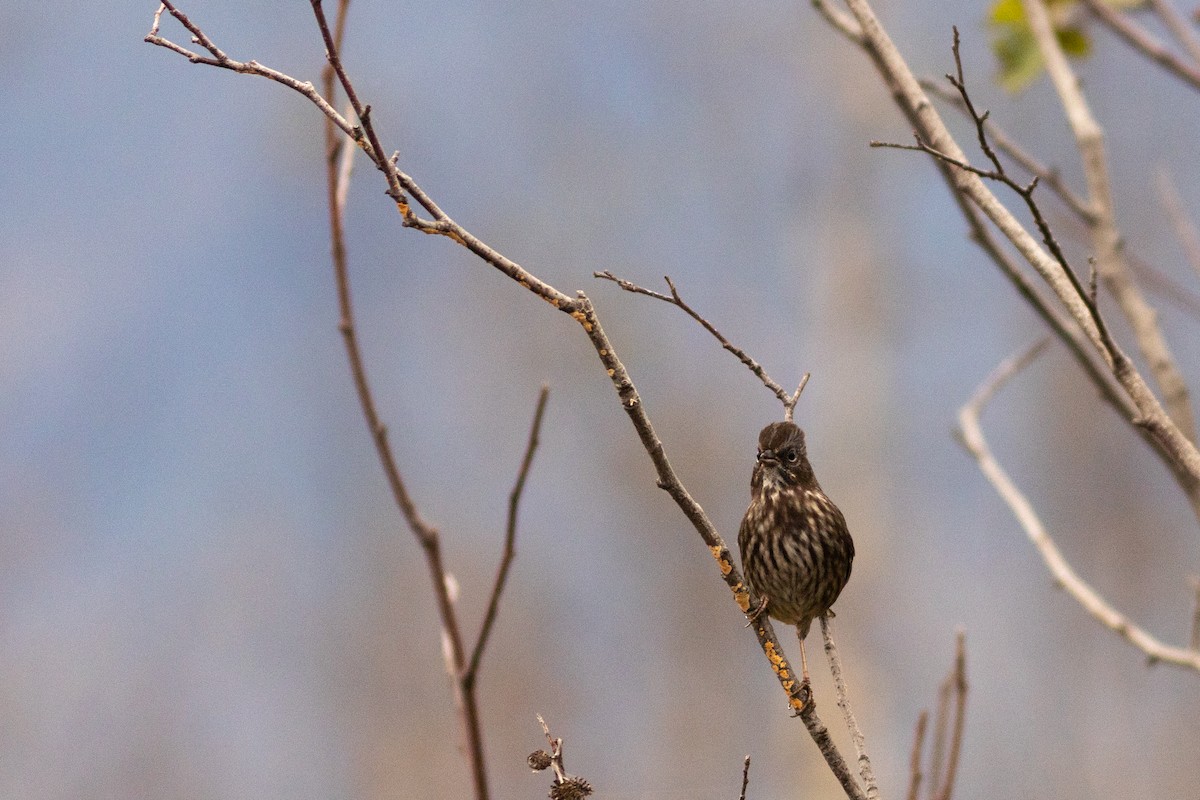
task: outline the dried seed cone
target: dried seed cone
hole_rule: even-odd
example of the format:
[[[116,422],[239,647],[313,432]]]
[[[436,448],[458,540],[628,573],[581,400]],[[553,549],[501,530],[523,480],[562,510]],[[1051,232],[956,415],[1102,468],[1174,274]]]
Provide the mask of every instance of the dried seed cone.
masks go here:
[[[848,581],[855,551],[843,514],[820,488],[807,457],[803,430],[789,422],[775,422],[760,431],[758,455],[752,478],[752,500],[740,526],[738,541],[746,579],[753,590],[767,600],[766,613],[784,623],[797,625],[801,640],[806,636],[813,620],[827,613]]]

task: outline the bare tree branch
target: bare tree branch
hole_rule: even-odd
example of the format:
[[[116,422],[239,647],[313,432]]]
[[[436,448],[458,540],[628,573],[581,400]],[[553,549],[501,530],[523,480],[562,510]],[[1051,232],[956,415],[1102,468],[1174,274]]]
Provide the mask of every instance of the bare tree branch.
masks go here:
[[[1089,11],[1125,42],[1146,57],[1163,67],[1171,74],[1195,88],[1200,89],[1200,69],[1186,63],[1143,28],[1124,14],[1100,0],[1080,0]]]
[[[865,746],[865,738],[851,708],[832,628],[832,614],[826,613],[820,617],[820,621],[825,651],[835,686],[837,702],[842,712],[856,752],[862,784],[865,788],[865,795],[868,800],[878,800],[879,788]]]
[[[1160,168],[1157,173],[1157,185],[1161,203],[1169,218],[1178,240],[1183,249],[1186,258],[1195,273],[1200,275],[1200,232],[1186,211],[1181,197],[1168,171],[1164,168]]]
[[[919,791],[922,778],[922,758],[923,746],[928,718],[928,712],[922,711],[919,715],[914,734],[913,743],[910,755],[910,772],[909,787],[907,795],[907,800],[918,800]]]
[[[1195,595],[1192,622],[1191,634],[1189,642],[1189,646],[1192,651],[1200,651],[1200,576],[1192,576],[1190,580]]]
[[[565,771],[562,739],[552,737],[548,727],[542,716],[538,713],[537,718],[542,728],[550,748],[550,752],[536,751],[528,757],[527,762],[534,771],[542,771],[548,767],[552,768],[555,775],[549,795],[552,800],[581,800],[594,792],[589,782],[577,776],[572,776]]]
[[[1163,22],[1167,28],[1186,51],[1194,63],[1200,64],[1200,40],[1193,26],[1177,8],[1168,0],[1148,0],[1150,6]]]
[[[862,30],[855,20],[839,10],[834,8],[825,0],[811,0],[814,9],[833,27],[838,30],[848,39],[860,45],[865,42]]]
[[[663,276],[671,292],[670,296],[640,286],[616,276],[608,270],[593,273],[593,277],[611,281],[627,292],[648,296],[677,306],[696,321],[715,338],[728,351],[737,357],[784,405],[786,420],[791,421],[799,398],[810,377],[809,373],[804,374],[795,392],[790,395],[766,373],[765,369],[742,349],[730,343],[724,335],[683,300],[671,278],[667,276]]]
[[[946,680],[948,691],[954,698],[954,721],[950,730],[949,750],[945,768],[940,777],[934,773],[930,788],[937,786],[932,793],[933,800],[950,800],[955,785],[965,728],[965,715],[967,695],[965,633],[960,630],[956,637],[956,650],[954,664]]]
[[[1059,170],[1043,164],[1022,148],[993,121],[989,118],[975,118],[962,96],[962,89],[952,91],[929,79],[921,79],[920,84],[925,91],[939,98],[961,112],[978,125],[982,125],[986,135],[995,145],[1032,176],[1037,178],[1039,184],[1051,190],[1078,216],[1087,222],[1095,216],[1087,202],[1071,189],[1063,180]]]
[[[338,136],[335,121],[327,115],[324,124],[326,183],[332,253],[340,316],[339,324],[359,401],[395,502],[425,553],[441,622],[447,667],[454,685],[454,697],[464,736],[476,800],[487,800],[489,793],[478,703],[474,690],[478,656],[482,651],[483,640],[477,644],[471,670],[464,670],[464,646],[450,585],[452,579],[443,565],[438,531],[421,518],[404,482],[371,391],[355,326],[344,231],[344,217],[353,150]],[[342,0],[338,7],[334,33],[330,34],[330,45],[335,53],[344,35],[349,0]],[[332,98],[334,69],[328,67],[322,71],[325,95]],[[498,589],[489,608],[489,618],[494,618]],[[203,41],[209,41],[201,33],[196,34]],[[507,572],[507,563],[502,563],[502,571]]]
[[[499,601],[505,587],[512,562],[515,556],[515,539],[519,506],[525,485],[539,441],[539,437],[549,392],[548,386],[543,385],[539,393],[526,447],[514,486],[510,493],[503,553],[497,569],[497,573],[480,630],[467,667],[463,676],[464,683],[473,687],[478,673],[480,663],[498,613]]]
[[[1043,0],[1022,0],[1030,26],[1075,137],[1088,187],[1089,204],[1095,212],[1092,243],[1100,276],[1130,324],[1137,344],[1163,394],[1167,412],[1184,437],[1195,442],[1196,428],[1187,385],[1179,371],[1157,321],[1157,313],[1145,300],[1131,275],[1123,253],[1124,247],[1116,222],[1103,130],[1092,114],[1078,80],[1062,50]]]
[[[1187,496],[1195,514],[1200,519],[1200,452],[1172,421],[1130,359],[1113,343],[1104,339],[1093,321],[1086,293],[1080,293],[1060,265],[1040,247],[975,174],[938,160],[934,161],[970,227],[970,235],[1061,338],[1104,396],[1133,425],[1165,462]],[[965,157],[866,0],[845,0],[862,29],[863,37],[856,41],[871,59],[898,106],[922,140],[938,151],[965,164]],[[1043,279],[1062,305],[1062,311],[1050,305],[1024,276],[1021,269],[992,236],[983,219],[990,220]],[[1106,384],[1113,379],[1120,388],[1118,394]],[[1102,360],[1104,369],[1092,360]]]
[[[741,788],[738,800],[746,800],[749,771],[751,760],[751,755],[746,755],[744,759]]]
[[[983,435],[979,420],[982,410],[1003,385],[1035,358],[1045,345],[1043,341],[1018,356],[1006,360],[983,382],[973,397],[959,412],[960,435],[963,445],[976,460],[981,470],[1008,506],[1045,563],[1056,584],[1062,588],[1094,618],[1146,654],[1151,663],[1163,662],[1200,672],[1200,652],[1166,645],[1135,624],[1115,609],[1079,576],[1068,563],[1052,539],[1029,501],[995,459]]]
[[[461,245],[558,310],[570,315],[584,330],[658,475],[657,485],[669,494],[702,538],[717,563],[721,576],[744,614],[759,603],[743,579],[722,537],[676,475],[629,375],[605,333],[590,299],[581,291],[571,298],[480,240],[445,214],[420,188],[414,180],[396,167],[396,157],[382,159],[383,149],[369,121],[369,106],[355,107],[363,127],[350,126],[313,88],[275,72],[275,79],[309,97],[331,120],[357,143],[388,178],[389,192],[407,227],[447,237]],[[832,771],[852,800],[865,800],[818,715],[808,686],[798,681],[766,616],[757,619],[752,628],[793,709],[801,718]],[[415,510],[404,491],[398,491],[398,501],[425,548],[432,572],[445,576],[435,531],[420,521]],[[334,35],[324,17],[320,0],[313,0],[313,8],[334,70],[349,96],[355,97],[349,77],[341,66]],[[212,45],[213,58],[190,59],[194,62],[255,74],[265,74],[257,69],[235,69],[231,64],[252,65],[233,62]],[[386,430],[373,415],[368,418],[383,460],[391,457],[386,444]],[[161,8],[147,41],[187,56],[193,54],[158,37],[157,23]],[[448,639],[460,675],[462,670],[461,640],[455,629]],[[209,39],[168,3],[162,4],[203,43]],[[444,618],[454,612],[444,580],[437,590]],[[433,216],[432,221],[419,217],[406,201],[405,191]],[[384,471],[399,476],[394,467]],[[392,188],[398,183],[402,191]]]

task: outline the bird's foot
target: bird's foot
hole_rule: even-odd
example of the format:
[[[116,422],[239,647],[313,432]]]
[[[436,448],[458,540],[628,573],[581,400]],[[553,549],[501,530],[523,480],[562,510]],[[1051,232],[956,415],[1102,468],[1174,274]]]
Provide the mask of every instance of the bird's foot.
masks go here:
[[[765,611],[768,605],[769,600],[764,596],[758,606],[753,610],[747,613],[748,620],[745,626],[748,628],[752,626]]]
[[[793,710],[792,717],[797,717],[804,716],[811,713],[815,707],[811,686],[808,678],[806,676],[802,681],[796,695],[801,704],[797,709],[793,704]]]

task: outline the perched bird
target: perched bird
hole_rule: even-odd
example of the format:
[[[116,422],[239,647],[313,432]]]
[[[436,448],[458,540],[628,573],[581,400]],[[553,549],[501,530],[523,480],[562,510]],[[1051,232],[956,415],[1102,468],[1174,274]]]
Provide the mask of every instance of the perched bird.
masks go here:
[[[752,590],[763,598],[759,607],[751,612],[752,621],[764,612],[776,619],[796,626],[800,644],[804,682],[809,680],[803,644],[813,620],[827,614],[849,579],[855,550],[843,514],[820,488],[808,459],[803,431],[792,422],[773,422],[759,433],[758,452],[751,483],[752,498],[739,529],[738,543],[746,579]]]

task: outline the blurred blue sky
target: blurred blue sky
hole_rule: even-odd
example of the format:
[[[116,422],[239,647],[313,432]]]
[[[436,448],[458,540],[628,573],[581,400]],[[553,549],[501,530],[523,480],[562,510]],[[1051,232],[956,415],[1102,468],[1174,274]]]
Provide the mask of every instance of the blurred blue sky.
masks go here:
[[[427,579],[417,546],[399,523],[359,414],[338,335],[324,203],[320,117],[302,98],[268,81],[197,66],[143,42],[155,5],[50,3],[0,8],[0,186],[5,187],[0,239],[0,795],[15,797],[457,797],[466,793]],[[682,313],[590,278],[600,268],[652,286],[669,273],[689,301],[787,385],[814,374],[799,410],[819,476],[850,519],[860,554],[837,619],[857,707],[888,796],[901,793],[912,726],[950,662],[955,628],[967,629],[972,687],[960,796],[1167,796],[1197,783],[1198,677],[1154,668],[1054,590],[1034,551],[950,434],[956,410],[999,358],[1040,335],[1040,325],[971,245],[932,168],[917,154],[868,150],[867,141],[910,137],[868,64],[802,3],[610,2],[355,3],[344,57],[389,149],[455,219],[559,288],[591,295],[683,478],[731,541],[744,508],[756,430],[780,414],[774,399]],[[374,386],[413,495],[444,533],[469,632],[475,629],[500,542],[504,508],[539,384],[551,384],[550,412],[523,510],[518,559],[482,682],[495,797],[545,791],[522,761],[538,744],[541,711],[570,746],[570,765],[614,798],[736,796],[742,755],[753,754],[752,796],[836,796],[694,534],[663,495],[594,355],[574,325],[449,243],[402,230],[377,175],[360,162],[350,196],[349,241],[359,325]],[[1186,576],[1198,572],[1195,522],[1164,472],[1054,348],[991,407],[984,423],[996,449],[1085,577],[1162,639],[1183,642],[1190,612]],[[1123,230],[1133,250],[1197,292],[1153,193],[1153,169],[1168,165],[1188,206],[1200,210],[1194,158],[1198,100],[1102,34],[1082,78],[1107,133]],[[1077,156],[1045,80],[1014,99],[993,83],[983,3],[880,2],[888,29],[920,73],[938,75],[950,68],[950,24],[960,26],[969,81],[993,118],[1078,184]],[[184,9],[229,53],[315,81],[323,53],[308,4],[185,3]],[[1198,321],[1163,304],[1162,321],[1186,375],[1196,376]]]

